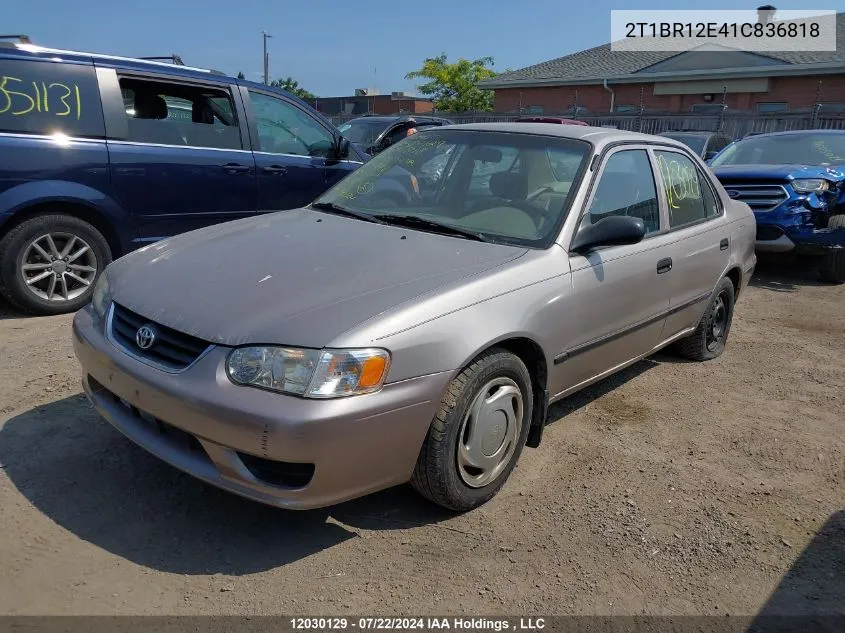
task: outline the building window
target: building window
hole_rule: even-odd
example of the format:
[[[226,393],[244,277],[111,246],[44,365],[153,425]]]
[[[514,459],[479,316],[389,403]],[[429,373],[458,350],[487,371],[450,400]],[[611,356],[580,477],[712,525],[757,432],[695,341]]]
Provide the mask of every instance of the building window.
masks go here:
[[[526,110],[528,114],[543,114],[544,112],[544,107],[539,105],[530,105],[532,106],[528,106]]]
[[[695,113],[706,114],[717,114],[722,112],[726,108],[722,104],[704,103],[699,103],[691,105],[691,111]]]
[[[820,106],[821,106],[820,111],[822,112],[841,113],[845,112],[845,103],[838,102],[840,103],[821,103]]]
[[[614,110],[615,113],[625,114],[630,113],[636,113],[638,110],[637,106],[633,105],[625,104],[621,104],[619,105],[615,105]]]
[[[788,104],[784,102],[762,102],[757,104],[756,108],[759,113],[770,113],[783,112],[788,110]]]

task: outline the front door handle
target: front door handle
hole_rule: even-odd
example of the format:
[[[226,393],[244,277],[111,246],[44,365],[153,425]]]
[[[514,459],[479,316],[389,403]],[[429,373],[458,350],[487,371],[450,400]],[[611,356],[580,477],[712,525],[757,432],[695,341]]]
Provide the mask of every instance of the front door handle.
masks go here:
[[[231,174],[249,172],[250,167],[246,165],[235,163],[228,163],[221,166],[225,171]]]
[[[284,175],[287,171],[287,167],[280,165],[273,165],[262,167],[262,172],[275,175]]]
[[[665,258],[657,261],[657,273],[662,274],[671,270],[672,266],[672,258]]]
[[[722,250],[727,250],[729,246],[729,242],[728,238],[723,238],[720,242],[719,246],[721,251]]]

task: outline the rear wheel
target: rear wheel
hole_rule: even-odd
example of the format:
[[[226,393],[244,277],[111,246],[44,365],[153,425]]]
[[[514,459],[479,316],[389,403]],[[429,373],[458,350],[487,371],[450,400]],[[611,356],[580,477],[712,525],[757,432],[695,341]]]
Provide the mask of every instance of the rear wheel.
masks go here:
[[[15,306],[32,313],[48,315],[75,311],[87,304],[91,297],[96,279],[111,259],[110,249],[103,235],[90,224],[73,216],[63,215],[39,215],[25,221],[11,230],[0,241],[0,293]]]
[[[735,289],[730,279],[724,277],[719,283],[711,300],[695,331],[689,336],[678,342],[676,348],[680,355],[693,360],[701,361],[714,359],[721,355],[724,350],[731,327],[735,300]]]
[[[831,249],[822,256],[820,271],[821,278],[825,281],[838,284],[845,282],[845,248]],[[828,228],[845,229],[845,214],[839,214],[830,217],[828,223]]]
[[[449,386],[432,423],[418,459],[411,483],[418,492],[430,500],[451,510],[466,511],[485,503],[501,489],[516,464],[527,438],[533,407],[530,375],[524,364],[518,357],[504,350],[494,349],[483,354],[460,373]]]

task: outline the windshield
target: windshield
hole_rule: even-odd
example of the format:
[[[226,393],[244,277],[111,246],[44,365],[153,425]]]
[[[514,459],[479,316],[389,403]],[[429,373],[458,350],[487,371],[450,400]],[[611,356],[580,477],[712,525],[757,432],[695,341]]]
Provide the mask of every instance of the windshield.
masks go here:
[[[339,130],[343,136],[352,142],[360,144],[366,147],[372,145],[381,133],[388,127],[390,123],[385,121],[360,119],[351,121],[339,126]]]
[[[821,165],[845,163],[845,134],[809,133],[805,134],[789,134],[751,137],[737,142],[727,148],[711,162],[711,167],[750,164],[788,164]]]
[[[581,177],[591,148],[585,141],[539,135],[467,130],[430,129],[405,138],[377,156],[341,181],[317,200],[320,205],[335,205],[397,224],[409,217],[474,233],[488,241],[543,248],[554,239]]]
[[[703,152],[707,137],[701,135],[677,133],[664,133],[662,136],[684,143],[699,155]]]

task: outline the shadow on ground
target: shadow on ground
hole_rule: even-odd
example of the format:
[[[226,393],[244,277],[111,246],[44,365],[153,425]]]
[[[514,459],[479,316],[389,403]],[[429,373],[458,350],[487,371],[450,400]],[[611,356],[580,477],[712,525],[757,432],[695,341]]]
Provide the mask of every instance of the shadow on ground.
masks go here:
[[[670,355],[661,353],[660,355],[640,361],[562,400],[551,405],[549,409],[548,420],[549,424],[562,419],[569,415],[582,409],[599,398],[613,391],[633,379],[664,362],[674,362],[678,360]]]
[[[845,630],[845,510],[840,510],[829,517],[781,580],[778,586],[758,613],[748,631],[809,631],[820,632]]]
[[[52,520],[75,535],[117,555],[150,568],[179,574],[250,574],[278,567],[357,537],[355,529],[403,529],[444,520],[452,515],[423,500],[405,487],[392,489],[326,510],[302,512],[285,511],[246,500],[203,483],[175,469],[132,444],[98,415],[83,395],[77,395],[33,409],[8,420],[0,429],[0,463],[11,481],[32,504]]]
[[[793,292],[801,287],[814,286],[832,286],[832,284],[820,281],[817,264],[813,258],[805,258],[784,254],[776,256],[772,255],[759,254],[755,273],[750,283],[751,286],[779,292]]]
[[[13,306],[1,296],[0,299],[0,320],[11,319],[18,319],[32,316]]]

